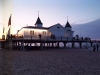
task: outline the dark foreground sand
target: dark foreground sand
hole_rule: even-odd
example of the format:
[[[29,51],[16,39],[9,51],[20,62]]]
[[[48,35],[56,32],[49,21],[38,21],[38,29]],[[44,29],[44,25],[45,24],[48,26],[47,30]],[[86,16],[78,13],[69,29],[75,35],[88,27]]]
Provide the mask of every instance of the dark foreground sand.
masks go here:
[[[49,50],[33,51],[7,51],[3,50],[5,51],[0,50],[0,75],[2,75],[2,73],[5,73],[5,75],[100,75],[100,52],[91,52],[91,50],[81,49],[57,49],[55,50],[51,49],[53,50]]]

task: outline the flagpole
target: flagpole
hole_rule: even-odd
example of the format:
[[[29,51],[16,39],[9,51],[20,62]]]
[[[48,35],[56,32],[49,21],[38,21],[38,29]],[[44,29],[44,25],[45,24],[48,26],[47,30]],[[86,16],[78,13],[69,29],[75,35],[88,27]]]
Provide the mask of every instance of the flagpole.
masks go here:
[[[10,41],[11,39],[11,24],[10,26]]]
[[[9,21],[8,22],[8,26],[10,30],[8,30],[9,40],[9,44],[11,51],[12,49],[12,41],[11,28],[11,20],[12,14],[10,14]]]
[[[12,39],[11,28],[11,24],[10,26],[10,34],[11,46],[11,52],[12,50]],[[12,19],[12,14],[10,15],[11,17]]]

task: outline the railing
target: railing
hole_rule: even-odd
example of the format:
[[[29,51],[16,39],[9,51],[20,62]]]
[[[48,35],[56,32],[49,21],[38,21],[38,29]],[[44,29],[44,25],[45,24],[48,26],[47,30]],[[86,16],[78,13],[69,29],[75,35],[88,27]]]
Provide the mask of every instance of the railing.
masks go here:
[[[49,36],[40,36],[42,37],[36,36],[23,36],[25,37],[21,36],[19,37],[11,38],[14,39],[26,39],[39,40],[39,39],[44,40],[50,40],[54,41],[52,40],[56,41],[54,40],[61,41],[67,41],[65,40],[70,41],[91,41],[91,39],[84,37],[86,38],[78,38],[72,37],[68,38],[70,37],[61,36],[57,36],[53,37]]]

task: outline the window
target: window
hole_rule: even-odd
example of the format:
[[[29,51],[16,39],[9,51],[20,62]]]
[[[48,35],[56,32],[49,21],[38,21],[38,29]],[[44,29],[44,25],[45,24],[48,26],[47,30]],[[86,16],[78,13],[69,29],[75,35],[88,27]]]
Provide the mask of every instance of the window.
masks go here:
[[[61,27],[56,27],[59,29]]]
[[[32,31],[30,31],[30,35],[32,35]]]
[[[34,35],[34,31],[30,31],[30,34],[31,36]]]
[[[46,33],[45,31],[45,35],[46,37]]]
[[[43,30],[43,35],[46,36],[46,32],[44,31]]]

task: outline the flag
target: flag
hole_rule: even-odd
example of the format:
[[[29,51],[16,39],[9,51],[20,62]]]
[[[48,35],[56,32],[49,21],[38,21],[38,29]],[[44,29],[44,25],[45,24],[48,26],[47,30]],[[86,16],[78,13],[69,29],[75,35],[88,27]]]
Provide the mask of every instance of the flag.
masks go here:
[[[7,33],[6,34],[6,39],[10,39],[10,28],[9,28]]]
[[[10,37],[10,29],[9,27],[8,34]]]
[[[8,26],[11,25],[11,15],[10,15],[8,23]]]

